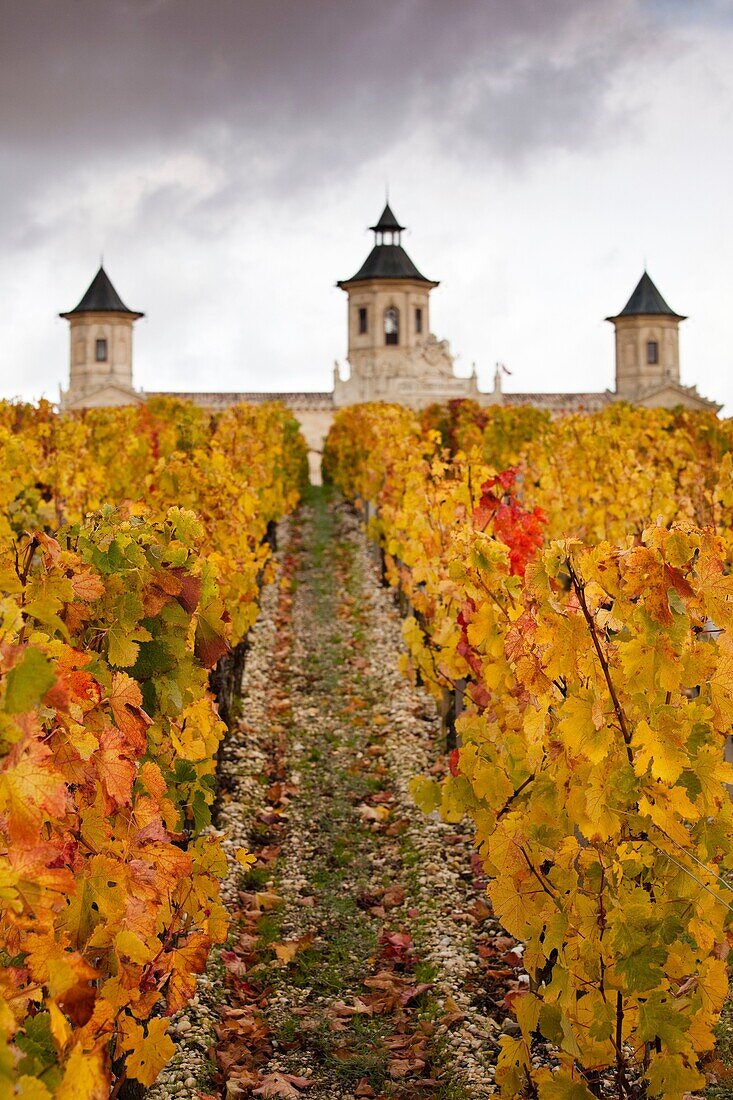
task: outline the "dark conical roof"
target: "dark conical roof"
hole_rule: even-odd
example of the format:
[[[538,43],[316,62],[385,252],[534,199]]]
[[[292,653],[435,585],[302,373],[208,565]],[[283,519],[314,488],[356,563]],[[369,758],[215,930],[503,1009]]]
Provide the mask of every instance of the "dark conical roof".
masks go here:
[[[141,317],[145,314],[131,310],[125,306],[104,269],[101,265],[98,271],[84,295],[75,308],[59,315],[64,318],[68,318],[74,315],[89,312],[109,312],[122,313],[132,317],[133,319]]]
[[[388,202],[387,202],[381,215],[376,225],[369,227],[374,231],[401,231],[405,229],[397,220]]]
[[[393,236],[391,243],[385,243],[383,233],[401,233],[404,228],[398,221],[387,202],[378,223],[370,228],[375,234],[376,243],[363,265],[351,279],[339,281],[337,285],[342,288],[354,282],[376,279],[398,279],[424,282],[434,287],[439,284],[421,274],[400,243],[395,243]]]
[[[623,310],[617,316],[617,317],[643,315],[664,315],[684,321],[685,317],[674,312],[668,305],[648,274],[645,270],[636,287]]]
[[[353,282],[379,278],[390,279],[401,279],[417,281],[435,284],[420,273],[402,246],[391,244],[380,244],[374,246],[365,262],[356,274],[349,279],[339,282],[339,286]]]

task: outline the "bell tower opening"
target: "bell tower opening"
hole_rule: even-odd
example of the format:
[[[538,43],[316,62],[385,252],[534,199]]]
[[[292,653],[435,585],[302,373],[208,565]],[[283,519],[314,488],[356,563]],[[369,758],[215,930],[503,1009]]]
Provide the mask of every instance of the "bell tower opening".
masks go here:
[[[390,306],[385,310],[384,319],[385,345],[399,345],[399,312],[396,307]]]

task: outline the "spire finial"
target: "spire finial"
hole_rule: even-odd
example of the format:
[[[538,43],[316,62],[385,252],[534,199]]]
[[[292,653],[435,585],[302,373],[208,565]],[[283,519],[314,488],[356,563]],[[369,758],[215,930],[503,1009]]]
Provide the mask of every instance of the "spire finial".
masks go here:
[[[397,220],[387,200],[383,211],[377,223],[370,227],[375,233],[377,244],[389,243],[400,245],[400,235],[404,228]],[[389,241],[385,240],[389,234]]]

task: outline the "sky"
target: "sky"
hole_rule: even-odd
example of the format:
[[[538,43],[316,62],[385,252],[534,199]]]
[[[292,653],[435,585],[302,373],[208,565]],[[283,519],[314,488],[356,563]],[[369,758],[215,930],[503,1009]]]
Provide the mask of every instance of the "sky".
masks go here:
[[[126,305],[147,315],[135,327],[134,384],[147,390],[330,390],[334,363],[346,357],[346,296],[334,285],[361,267],[386,195],[407,230],[402,242],[421,272],[441,282],[431,297],[431,329],[450,342],[459,375],[476,364],[482,388],[490,389],[497,361],[511,371],[504,388],[518,391],[601,390],[613,386],[613,329],[603,318],[623,308],[645,266],[672,308],[690,317],[681,328],[682,381],[733,409],[733,223],[729,215],[733,152],[733,0],[146,0],[1,0],[0,25],[0,298],[5,319],[0,364],[0,397],[56,398],[68,375],[68,325],[57,314],[76,305],[103,257],[106,269]]]

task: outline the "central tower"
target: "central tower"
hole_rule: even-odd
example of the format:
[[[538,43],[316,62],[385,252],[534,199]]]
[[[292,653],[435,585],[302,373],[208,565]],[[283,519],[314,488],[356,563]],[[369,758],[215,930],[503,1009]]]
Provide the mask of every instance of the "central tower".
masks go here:
[[[336,284],[348,295],[348,358],[351,376],[344,383],[336,373],[334,399],[337,405],[376,400],[396,400],[408,404],[425,404],[457,383],[465,389],[469,380],[454,378],[447,342],[439,342],[430,332],[430,292],[440,284],[421,274],[402,246],[403,229],[387,202],[377,223],[370,227],[375,237],[373,247],[362,267],[351,277]]]

